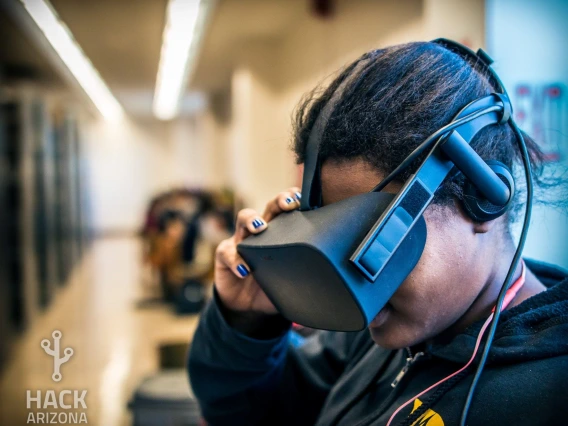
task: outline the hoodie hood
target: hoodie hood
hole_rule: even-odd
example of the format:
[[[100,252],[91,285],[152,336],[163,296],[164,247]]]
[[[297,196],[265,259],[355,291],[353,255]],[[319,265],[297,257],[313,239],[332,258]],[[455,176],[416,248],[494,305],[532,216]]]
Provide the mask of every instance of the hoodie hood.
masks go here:
[[[529,260],[525,260],[526,265],[548,289],[526,300],[520,304],[502,313],[486,364],[507,364],[548,358],[568,354],[568,272],[564,271],[557,267]],[[428,349],[432,356],[459,363],[466,363],[471,356],[480,330],[484,322],[484,319],[472,325],[445,345],[434,344]],[[478,355],[482,352],[480,348]]]

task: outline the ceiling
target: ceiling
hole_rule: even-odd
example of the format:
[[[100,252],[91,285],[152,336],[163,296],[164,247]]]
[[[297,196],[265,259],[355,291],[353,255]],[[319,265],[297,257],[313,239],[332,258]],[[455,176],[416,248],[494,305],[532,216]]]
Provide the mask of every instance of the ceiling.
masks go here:
[[[160,55],[162,36],[165,23],[167,0],[50,0],[54,8],[109,87],[128,112],[136,114],[150,114]],[[214,91],[226,88],[240,48],[253,40],[277,40],[291,28],[299,15],[309,13],[311,0],[217,0],[205,32],[197,62],[191,81],[191,88],[203,91]],[[0,51],[0,63],[22,64],[36,70],[44,80],[51,83],[61,81],[38,50],[10,24],[5,24],[5,16],[0,16],[0,36],[2,40]]]
[[[163,29],[164,29],[167,0],[50,0],[62,20],[69,28],[78,43],[97,69],[111,90],[116,89],[128,90],[154,87],[159,61]]]
[[[86,55],[91,61],[112,92],[128,113],[139,116],[151,116],[153,95],[160,56],[162,37],[165,21],[167,0],[50,0],[61,19],[67,26]]]
[[[60,77],[50,65],[48,61],[35,44],[31,42],[17,26],[11,18],[4,13],[0,13],[0,50],[0,76],[3,81],[24,80],[30,80],[38,81],[45,85],[58,87],[64,83]]]
[[[201,90],[210,91],[215,91],[227,85],[232,70],[242,47],[252,41],[277,41],[287,33],[293,26],[298,17],[309,12],[311,0],[219,0],[210,22],[202,44],[196,68],[191,80],[191,86]]]

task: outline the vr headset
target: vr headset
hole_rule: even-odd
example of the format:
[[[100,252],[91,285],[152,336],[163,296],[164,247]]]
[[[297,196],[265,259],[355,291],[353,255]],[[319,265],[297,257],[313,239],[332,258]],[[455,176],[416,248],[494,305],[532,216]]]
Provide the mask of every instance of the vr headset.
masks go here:
[[[507,211],[513,198],[514,182],[511,172],[505,165],[492,161],[485,162],[469,145],[472,140],[484,127],[505,124],[511,119],[511,103],[500,80],[490,67],[492,59],[481,49],[476,53],[464,46],[446,39],[433,40],[469,61],[480,64],[488,73],[496,92],[468,104],[454,117],[453,121],[430,136],[409,155],[400,165],[369,193],[362,194],[321,207],[321,195],[319,147],[328,121],[343,93],[352,80],[349,76],[341,83],[316,120],[307,143],[302,188],[301,209],[276,217],[264,232],[248,237],[236,249],[248,264],[255,279],[282,315],[294,322],[313,328],[342,331],[356,331],[365,328],[385,305],[418,263],[426,243],[427,229],[423,214],[446,177],[461,173],[465,176],[463,208],[474,221],[482,222],[495,219]],[[426,157],[415,173],[407,180],[397,195],[380,191],[419,156],[425,153]],[[370,59],[362,59],[350,76],[369,64]]]

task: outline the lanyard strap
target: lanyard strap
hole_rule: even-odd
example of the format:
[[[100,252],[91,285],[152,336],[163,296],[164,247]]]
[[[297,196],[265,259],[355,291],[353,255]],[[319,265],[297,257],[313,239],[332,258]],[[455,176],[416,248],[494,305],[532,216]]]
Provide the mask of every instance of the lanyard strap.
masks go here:
[[[521,261],[521,274],[519,278],[515,281],[507,291],[504,299],[501,311],[503,311],[510,303],[514,298],[525,283],[526,269],[524,261]],[[495,306],[492,311],[494,314],[495,310]]]

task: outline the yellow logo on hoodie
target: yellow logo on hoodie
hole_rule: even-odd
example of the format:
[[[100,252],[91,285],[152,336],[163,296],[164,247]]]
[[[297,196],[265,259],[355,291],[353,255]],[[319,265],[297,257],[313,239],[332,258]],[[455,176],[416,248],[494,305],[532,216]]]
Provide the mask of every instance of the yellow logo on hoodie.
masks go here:
[[[416,421],[412,423],[412,426],[444,426],[444,422],[440,415],[431,409],[428,409],[425,413],[420,416]],[[423,404],[419,399],[415,399],[413,408],[411,414]]]

